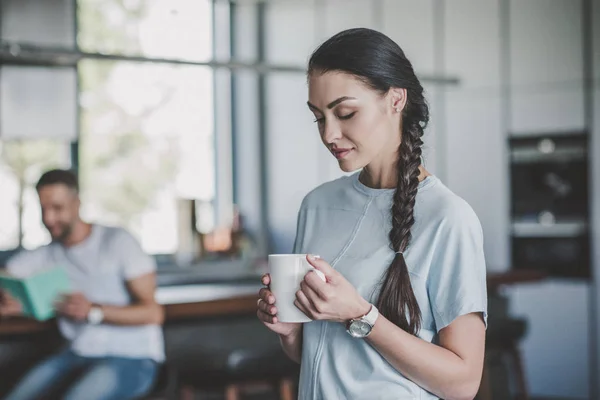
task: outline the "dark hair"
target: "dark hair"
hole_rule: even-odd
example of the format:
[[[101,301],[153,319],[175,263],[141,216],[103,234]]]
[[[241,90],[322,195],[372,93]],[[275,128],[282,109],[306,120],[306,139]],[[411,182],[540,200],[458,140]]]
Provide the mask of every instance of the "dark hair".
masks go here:
[[[78,179],[76,173],[70,170],[57,169],[53,169],[46,172],[40,177],[36,185],[36,190],[40,190],[41,188],[45,186],[58,184],[62,184],[73,190],[78,193],[79,189]]]
[[[308,74],[341,71],[352,75],[383,95],[393,88],[404,88],[407,92],[406,105],[402,112],[401,133],[401,144],[398,149],[397,170],[397,184],[391,209],[392,227],[389,233],[390,246],[396,253],[382,280],[377,306],[382,314],[398,326],[416,336],[421,326],[421,312],[412,288],[408,270],[403,254],[411,240],[411,228],[414,223],[414,206],[418,189],[424,129],[429,121],[429,110],[423,94],[423,88],[415,74],[411,64],[400,47],[386,35],[370,29],[357,28],[343,31],[330,38],[315,50],[310,59],[308,67]]]

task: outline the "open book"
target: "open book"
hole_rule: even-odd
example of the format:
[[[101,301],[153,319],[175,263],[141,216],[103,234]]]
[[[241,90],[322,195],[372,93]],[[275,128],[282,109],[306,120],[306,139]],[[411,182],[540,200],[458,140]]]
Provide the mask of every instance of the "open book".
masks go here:
[[[40,321],[47,320],[55,316],[54,304],[60,295],[70,293],[71,287],[66,271],[61,266],[49,269],[45,269],[34,274],[23,277],[16,277],[0,271],[0,289],[5,290],[22,303],[24,315]]]

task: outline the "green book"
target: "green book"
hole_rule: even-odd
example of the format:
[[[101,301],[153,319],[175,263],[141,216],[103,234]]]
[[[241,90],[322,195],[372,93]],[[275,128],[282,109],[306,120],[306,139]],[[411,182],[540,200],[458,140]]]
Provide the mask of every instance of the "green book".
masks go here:
[[[60,267],[55,268],[46,269],[26,277],[15,277],[4,273],[0,273],[0,289],[5,290],[21,302],[24,315],[35,319],[41,321],[47,320],[55,316],[54,304],[61,294],[67,294],[71,292],[71,286],[66,271]]]

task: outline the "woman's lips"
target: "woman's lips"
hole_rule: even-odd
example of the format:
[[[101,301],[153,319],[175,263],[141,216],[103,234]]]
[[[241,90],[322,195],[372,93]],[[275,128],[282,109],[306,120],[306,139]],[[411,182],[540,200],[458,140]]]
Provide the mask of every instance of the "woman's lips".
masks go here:
[[[349,149],[332,149],[332,152],[335,157],[339,160],[344,158],[354,150],[351,148]]]

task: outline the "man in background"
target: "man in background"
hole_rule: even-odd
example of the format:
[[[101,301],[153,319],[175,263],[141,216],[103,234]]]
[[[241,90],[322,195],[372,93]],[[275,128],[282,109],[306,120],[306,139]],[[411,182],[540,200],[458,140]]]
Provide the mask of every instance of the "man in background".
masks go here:
[[[161,327],[164,317],[163,309],[154,299],[156,286],[155,265],[153,258],[144,253],[137,241],[123,229],[87,223],[80,218],[79,188],[76,174],[66,170],[52,170],[44,174],[36,185],[42,212],[42,221],[52,237],[52,243],[32,251],[21,252],[8,261],[7,268],[9,273],[16,276],[25,276],[47,268],[63,266],[66,270],[74,292],[59,299],[56,306],[60,331],[69,342],[69,346],[33,368],[8,396],[8,400],[19,400],[47,398],[54,389],[67,387],[66,391],[57,395],[65,399],[128,399],[143,395],[152,387],[159,365],[164,359],[164,346]],[[0,295],[0,315],[7,316],[20,314],[21,305],[6,292]]]

